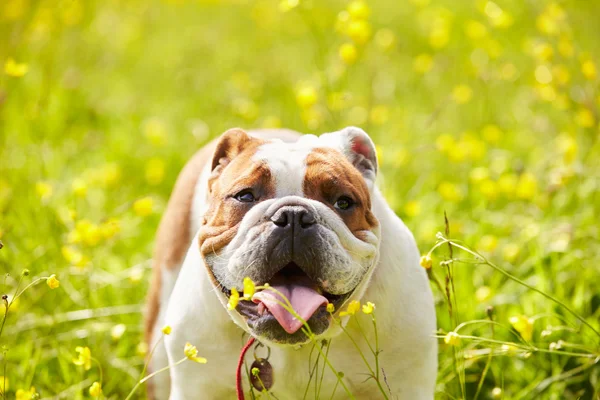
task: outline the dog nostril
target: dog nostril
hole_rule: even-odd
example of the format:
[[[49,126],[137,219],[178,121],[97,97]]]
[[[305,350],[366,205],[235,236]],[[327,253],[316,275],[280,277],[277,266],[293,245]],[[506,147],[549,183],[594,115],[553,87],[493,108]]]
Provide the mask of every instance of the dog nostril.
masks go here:
[[[299,218],[299,223],[301,228],[305,229],[315,224],[316,222],[314,216],[310,213],[306,211],[302,211]]]
[[[276,225],[280,227],[284,227],[288,225],[288,213],[284,211],[279,213],[275,216],[271,218],[271,221]]]

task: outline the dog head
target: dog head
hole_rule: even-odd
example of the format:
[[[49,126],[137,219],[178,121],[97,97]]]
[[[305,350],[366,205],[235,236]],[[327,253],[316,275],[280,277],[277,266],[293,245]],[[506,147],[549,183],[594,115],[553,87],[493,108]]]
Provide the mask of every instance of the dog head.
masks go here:
[[[230,313],[236,323],[261,340],[282,344],[297,344],[310,340],[301,329],[304,320],[315,335],[325,335],[332,321],[325,307],[331,302],[337,311],[348,301],[362,296],[378,256],[379,224],[371,210],[371,196],[377,171],[377,160],[374,146],[368,135],[359,128],[349,127],[340,131],[317,136],[305,135],[292,144],[277,140],[266,141],[251,136],[239,129],[228,130],[218,142],[212,161],[212,173],[208,181],[209,205],[198,234],[200,249],[210,276],[222,303],[226,306],[232,288],[242,291],[243,279],[248,277],[259,286],[269,282],[271,288],[257,292],[250,301],[241,301]],[[286,306],[295,309],[296,317],[286,309],[283,294],[289,301]]]

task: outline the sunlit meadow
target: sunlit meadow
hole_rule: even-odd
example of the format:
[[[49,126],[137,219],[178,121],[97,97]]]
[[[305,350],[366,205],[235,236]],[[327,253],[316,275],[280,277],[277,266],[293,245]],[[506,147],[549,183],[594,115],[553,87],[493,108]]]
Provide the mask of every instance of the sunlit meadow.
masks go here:
[[[440,348],[437,399],[600,399],[600,153],[598,120],[600,108],[600,3],[596,1],[444,0],[376,1],[282,0],[176,1],[140,0],[1,0],[0,5],[0,225],[0,294],[6,294],[0,307],[0,399],[60,398],[73,399],[96,397],[124,400],[140,380],[148,347],[142,342],[141,323],[155,229],[179,170],[194,151],[229,127],[285,127],[316,134],[351,125],[362,126],[377,142],[382,174],[380,184],[393,208],[415,234],[437,303]],[[202,356],[202,342],[181,357]],[[130,398],[145,398],[142,386]]]

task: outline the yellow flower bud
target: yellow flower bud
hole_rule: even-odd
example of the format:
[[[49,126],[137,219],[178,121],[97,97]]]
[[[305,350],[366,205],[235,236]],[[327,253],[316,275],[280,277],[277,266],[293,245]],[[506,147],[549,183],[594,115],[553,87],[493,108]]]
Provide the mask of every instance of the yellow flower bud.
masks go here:
[[[172,329],[170,325],[166,325],[161,329],[162,333],[166,335],[170,335],[172,331]]]
[[[349,65],[354,63],[358,57],[358,52],[356,48],[353,44],[349,43],[346,43],[341,46],[339,50],[339,55],[343,62]]]
[[[152,214],[154,205],[153,199],[150,197],[146,197],[135,201],[133,205],[133,209],[136,215],[143,217],[147,216],[151,214]]]
[[[86,371],[90,369],[91,369],[92,363],[92,358],[90,349],[87,347],[83,347],[79,346],[75,349],[77,353],[78,353],[77,358],[73,359],[74,364],[79,366],[83,366]]]
[[[427,255],[423,255],[420,259],[420,264],[423,268],[428,269],[430,269],[432,266],[432,259],[430,255],[428,253]]]
[[[367,4],[363,1],[359,0],[355,0],[348,5],[347,10],[350,16],[354,19],[367,19],[371,12]]]
[[[359,301],[355,300],[354,300],[349,303],[349,304],[346,311],[344,311],[340,312],[340,316],[353,315],[354,315],[360,310],[361,306]]]
[[[187,342],[184,348],[184,353],[187,358],[192,361],[203,364],[207,363],[207,359],[202,357],[198,357],[198,351],[196,347]]]
[[[362,312],[365,314],[372,314],[375,308],[375,307],[374,303],[370,302],[366,302],[368,303],[362,306]]]
[[[102,395],[102,391],[101,384],[98,382],[94,382],[89,389],[89,392],[90,396],[95,397],[100,397]]]
[[[304,109],[312,107],[318,100],[318,94],[316,89],[313,86],[305,85],[299,88],[296,93],[296,100],[299,106]]]
[[[60,283],[55,274],[53,274],[45,280],[50,289],[55,289],[59,287],[60,285]]]
[[[18,63],[12,58],[8,58],[4,66],[4,71],[8,76],[17,77],[21,77],[25,75],[28,71],[28,65],[25,63]]]
[[[239,293],[235,287],[234,287],[232,288],[231,289],[231,295],[228,302],[227,308],[230,310],[234,310],[237,306],[239,302],[240,298],[240,297]]]
[[[459,335],[455,332],[449,332],[444,338],[444,342],[450,346],[458,346],[460,343],[461,339]]]
[[[251,299],[255,292],[255,285],[253,281],[248,277],[245,277],[243,283],[243,292],[244,296],[243,296],[245,300],[251,300]]]

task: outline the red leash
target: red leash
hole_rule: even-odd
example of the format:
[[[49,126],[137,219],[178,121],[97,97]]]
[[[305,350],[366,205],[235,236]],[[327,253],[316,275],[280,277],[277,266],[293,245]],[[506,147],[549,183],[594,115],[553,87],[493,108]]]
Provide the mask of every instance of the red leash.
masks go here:
[[[236,384],[237,400],[245,400],[243,389],[242,380],[242,367],[244,360],[245,355],[249,349],[255,341],[255,337],[250,337],[248,341],[241,351],[237,366],[236,375]]]

